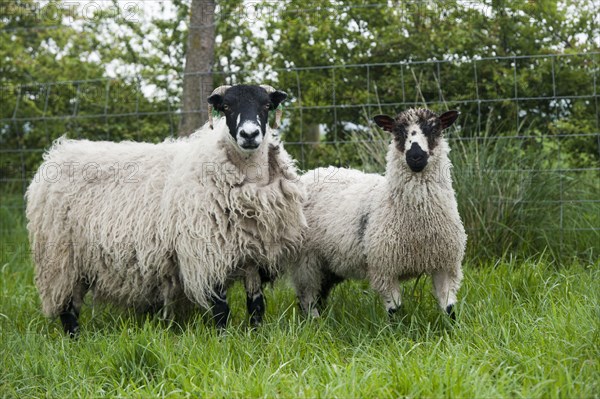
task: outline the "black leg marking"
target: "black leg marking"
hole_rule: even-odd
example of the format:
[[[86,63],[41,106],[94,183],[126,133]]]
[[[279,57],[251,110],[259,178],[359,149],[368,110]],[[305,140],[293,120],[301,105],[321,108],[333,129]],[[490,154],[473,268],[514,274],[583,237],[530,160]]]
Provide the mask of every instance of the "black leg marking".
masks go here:
[[[216,289],[217,294],[213,295],[212,299],[213,307],[212,305],[213,318],[215,325],[218,329],[223,329],[226,327],[230,312],[226,297],[226,289]]]
[[[266,269],[260,267],[259,266],[258,271],[261,281],[262,284],[269,283],[274,283],[275,277],[277,277],[269,273]]]
[[[336,285],[344,280],[344,278],[340,276],[330,272],[325,272],[322,280],[321,287],[317,304],[318,309],[323,309],[326,303],[328,297],[331,291]]]
[[[72,338],[76,338],[78,334],[79,330],[79,326],[78,321],[79,312],[75,309],[71,300],[65,310],[60,314],[60,318],[64,331],[68,336]]]
[[[253,296],[247,296],[247,310],[250,317],[250,322],[252,326],[256,326],[260,325],[263,319],[265,311],[265,303],[263,294],[259,292]]]
[[[456,320],[456,313],[454,309],[454,304],[453,304],[446,306],[446,312],[452,320]]]

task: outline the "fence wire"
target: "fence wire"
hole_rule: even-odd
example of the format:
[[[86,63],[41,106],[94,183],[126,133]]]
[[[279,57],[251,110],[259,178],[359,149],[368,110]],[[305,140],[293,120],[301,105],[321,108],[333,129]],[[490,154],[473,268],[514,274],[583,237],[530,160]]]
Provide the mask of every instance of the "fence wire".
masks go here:
[[[448,137],[453,151],[463,151],[466,145],[495,146],[502,142],[511,142],[515,167],[485,169],[485,165],[471,166],[470,173],[486,172],[488,176],[510,175],[516,185],[535,175],[560,174],[560,192],[558,198],[538,199],[537,204],[558,204],[559,234],[575,231],[600,232],[600,192],[600,126],[598,84],[600,53],[524,55],[519,56],[300,67],[257,71],[213,72],[216,83],[269,83],[287,91],[290,97],[285,109],[282,133],[287,146],[303,169],[319,166],[322,159],[335,159],[336,165],[364,167],[354,155],[368,144],[385,148],[388,138],[376,133],[369,120],[378,113],[392,114],[409,107],[426,106],[439,111],[453,108],[461,110],[460,126]],[[172,78],[164,77],[164,87],[151,90],[138,75],[127,78],[108,78],[6,85],[1,88],[0,133],[0,187],[5,208],[20,210],[24,207],[23,195],[44,152],[55,139],[65,134],[70,137],[97,140],[122,140],[157,141],[176,135],[181,115],[178,85]],[[566,208],[579,204],[593,214],[583,222],[565,218]],[[578,197],[572,189],[574,181],[581,181],[592,186],[592,195]],[[540,151],[540,159],[532,164],[522,161],[531,151]],[[528,199],[495,198],[496,201],[520,201],[527,204]],[[527,228],[554,231],[556,227],[523,226]],[[269,76],[268,82],[256,82],[257,76]],[[381,154],[372,154],[373,158],[381,158]],[[479,202],[491,199],[477,198]]]

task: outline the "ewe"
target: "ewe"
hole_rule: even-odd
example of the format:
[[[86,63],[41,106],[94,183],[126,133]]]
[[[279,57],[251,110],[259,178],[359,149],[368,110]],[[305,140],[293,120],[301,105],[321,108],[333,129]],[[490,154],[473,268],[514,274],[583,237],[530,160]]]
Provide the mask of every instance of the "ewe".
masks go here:
[[[45,315],[59,316],[66,333],[72,336],[78,331],[78,317],[86,291],[92,291],[95,299],[141,310],[163,309],[164,315],[193,304],[212,309],[217,327],[225,327],[229,313],[226,297],[227,286],[237,277],[244,280],[252,323],[259,323],[264,313],[264,301],[261,289],[264,280],[276,274],[280,257],[294,252],[299,244],[305,224],[302,208],[304,192],[297,178],[295,165],[268,124],[268,116],[286,97],[286,93],[267,86],[221,86],[208,98],[209,108],[223,113],[224,117],[216,120],[213,128],[212,119],[191,137],[165,141],[159,144],[58,139],[47,153],[26,194],[28,227],[36,265],[36,281]]]

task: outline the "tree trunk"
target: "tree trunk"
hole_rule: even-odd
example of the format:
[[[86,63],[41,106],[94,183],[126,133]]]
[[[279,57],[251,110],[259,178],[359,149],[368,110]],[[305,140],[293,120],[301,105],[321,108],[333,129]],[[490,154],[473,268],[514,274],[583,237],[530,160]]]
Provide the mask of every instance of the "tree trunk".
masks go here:
[[[211,93],[213,89],[212,69],[214,61],[215,21],[215,0],[192,0],[190,11],[190,22],[189,27],[186,59],[184,71],[182,103],[182,117],[178,136],[187,136],[202,126],[207,120],[207,98]]]

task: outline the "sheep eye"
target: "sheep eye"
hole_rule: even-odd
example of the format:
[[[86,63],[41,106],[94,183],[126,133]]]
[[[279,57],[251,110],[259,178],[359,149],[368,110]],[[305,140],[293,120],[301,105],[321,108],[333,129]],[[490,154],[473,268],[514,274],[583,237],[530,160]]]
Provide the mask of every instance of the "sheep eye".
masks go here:
[[[223,108],[224,111],[229,111],[230,109],[231,108],[227,105],[224,105]]]
[[[266,110],[270,110],[270,104],[267,104],[266,106],[265,104],[263,108]]]

